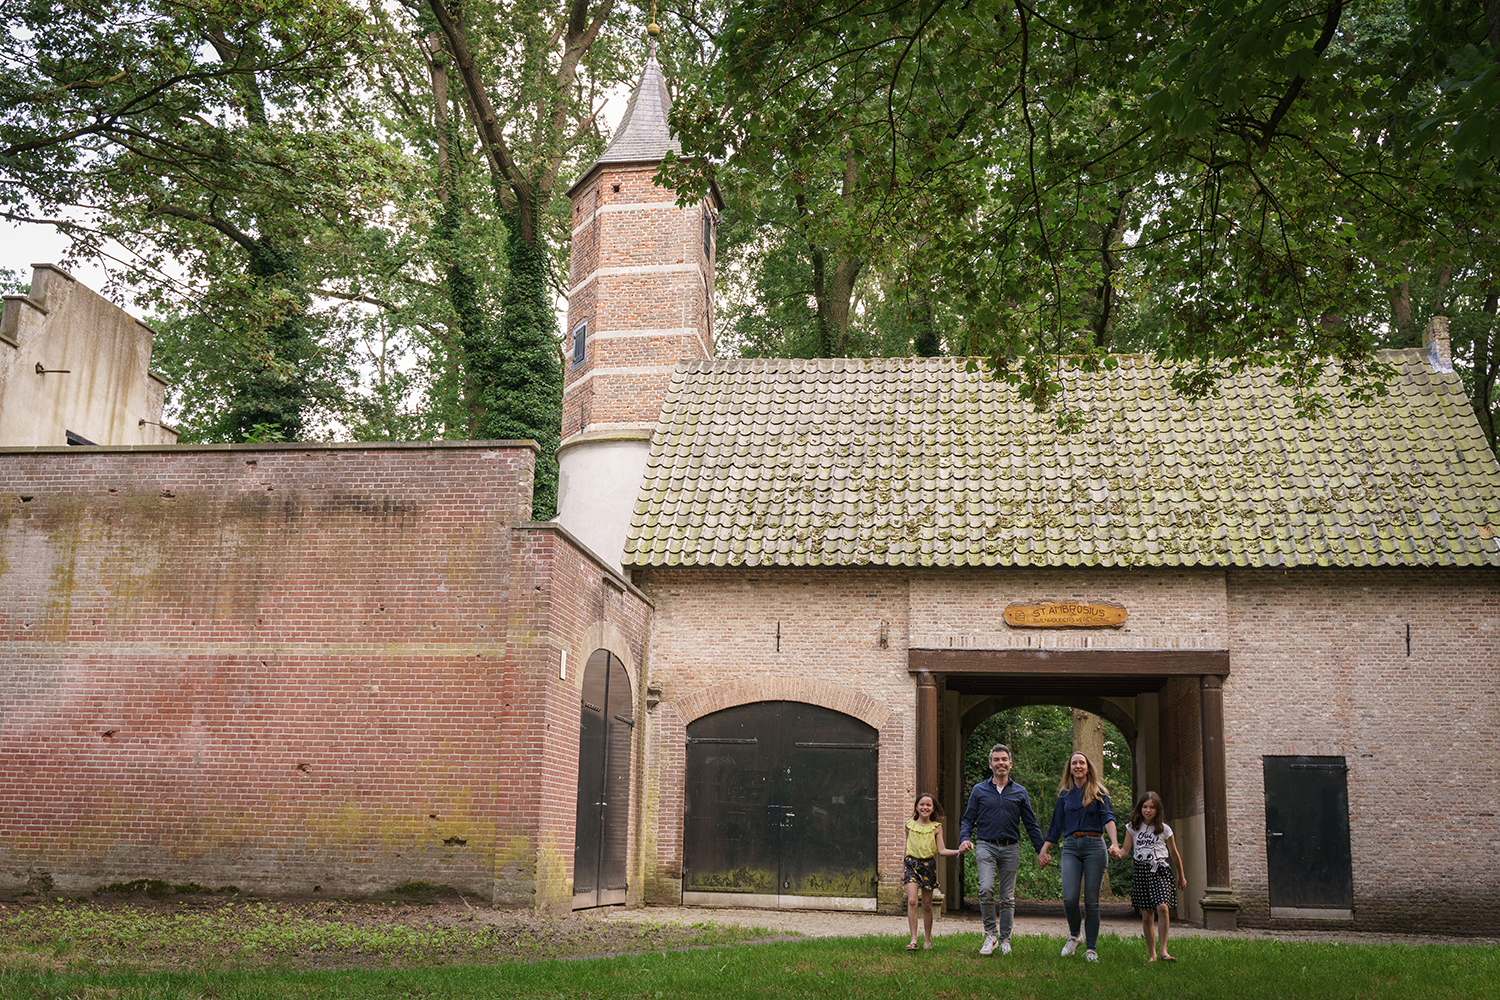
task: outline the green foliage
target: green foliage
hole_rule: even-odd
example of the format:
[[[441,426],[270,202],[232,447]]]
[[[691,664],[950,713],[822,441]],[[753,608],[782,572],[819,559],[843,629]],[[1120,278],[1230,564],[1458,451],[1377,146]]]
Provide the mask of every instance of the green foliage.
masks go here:
[[[556,326],[548,288],[548,263],[545,248],[520,239],[518,227],[507,245],[509,273],[502,305],[504,318],[493,344],[469,342],[465,345],[471,373],[481,387],[484,414],[479,425],[480,437],[498,439],[533,439],[541,445],[533,496],[533,517],[538,520],[549,520],[557,507],[557,470],[554,455],[559,440],[562,375]]]
[[[30,276],[10,268],[0,267],[0,294],[8,294],[28,295],[30,288]]]
[[[899,2],[882,6],[743,0],[729,6],[708,83],[673,109],[684,153],[663,172],[689,198],[712,179],[750,187],[777,208],[751,228],[740,270],[754,282],[734,318],[754,352],[768,350],[780,325],[790,352],[805,351],[806,248],[826,247],[920,288],[951,290],[962,335],[944,340],[974,353],[1036,404],[1076,418],[1056,376],[1060,354],[1101,365],[1109,349],[1140,347],[1186,364],[1179,388],[1201,395],[1237,367],[1274,363],[1307,410],[1321,406],[1314,382],[1335,361],[1347,382],[1375,394],[1389,372],[1369,359],[1390,326],[1411,323],[1389,311],[1391,293],[1420,263],[1438,266],[1455,254],[1474,261],[1473,291],[1482,299],[1494,287],[1500,256],[1494,237],[1500,141],[1495,123],[1500,67],[1479,6],[1396,0],[1355,5],[1319,0],[1283,4],[1070,1],[1039,6],[985,0],[959,5]],[[808,205],[792,224],[786,204]]]
[[[84,6],[4,0],[10,30],[0,40],[0,213],[11,219],[48,220],[72,240],[74,257],[127,253],[116,273],[123,285],[138,289],[137,306],[179,319],[190,331],[166,352],[168,364],[214,371],[213,397],[184,407],[190,439],[244,441],[262,423],[290,440],[310,433],[309,420],[341,405],[350,380],[329,377],[323,324],[308,314],[313,295],[354,256],[348,244],[381,223],[410,169],[403,151],[380,141],[361,96],[363,61],[374,38],[359,4],[343,0],[187,3],[117,0]]]

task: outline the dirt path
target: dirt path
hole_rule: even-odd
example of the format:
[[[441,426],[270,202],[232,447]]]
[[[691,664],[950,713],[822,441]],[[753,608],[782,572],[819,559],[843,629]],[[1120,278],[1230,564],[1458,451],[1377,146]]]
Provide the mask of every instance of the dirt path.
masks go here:
[[[671,907],[648,907],[635,909],[613,908],[594,912],[596,918],[607,922],[622,921],[663,923],[669,925],[692,925],[706,922],[767,929],[781,933],[796,933],[812,937],[842,937],[876,935],[905,939],[909,930],[906,917],[863,913]],[[1445,944],[1496,945],[1500,939],[1363,932],[1345,930],[1283,931],[1248,929],[1231,932],[1210,931],[1200,927],[1175,923],[1171,927],[1172,938],[1211,937],[1381,944]],[[977,913],[944,914],[934,921],[934,936],[968,935],[976,951],[982,939],[982,921]],[[1056,937],[1060,946],[1066,935],[1066,924],[1060,912],[1055,916],[1016,916],[1015,934],[1025,936],[1038,935]],[[1126,939],[1141,939],[1141,927],[1139,919],[1104,916],[1100,933]]]

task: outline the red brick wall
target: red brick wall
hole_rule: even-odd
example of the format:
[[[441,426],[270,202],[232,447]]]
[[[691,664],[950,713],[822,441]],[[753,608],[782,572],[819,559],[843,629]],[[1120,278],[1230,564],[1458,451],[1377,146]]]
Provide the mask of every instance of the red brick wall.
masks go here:
[[[511,609],[511,654],[522,667],[520,673],[530,681],[515,702],[507,706],[508,728],[535,733],[538,741],[516,790],[516,800],[536,815],[537,895],[541,905],[566,909],[572,896],[573,837],[576,820],[580,707],[584,664],[596,649],[607,648],[623,661],[632,684],[637,736],[632,771],[631,801],[639,803],[645,691],[641,679],[651,609],[643,594],[587,554],[551,522],[520,526],[514,533],[515,596]],[[633,824],[629,839],[627,868],[631,901],[640,901],[641,889],[639,845]],[[562,652],[567,654],[566,677],[559,677]],[[537,642],[537,635],[553,636],[551,642]]]
[[[877,845],[881,903],[889,909],[899,905],[905,823],[915,791],[913,718],[915,683],[906,666],[907,589],[904,574],[873,570],[652,570],[636,570],[643,588],[658,604],[652,627],[649,678],[662,686],[663,700],[650,717],[642,829],[647,840],[646,890],[649,902],[680,904],[686,725],[719,709],[759,701],[786,700],[819,704],[861,719],[879,731],[879,824]],[[880,621],[891,621],[891,647],[879,647]],[[781,624],[781,649],[776,648],[777,623]]]
[[[362,895],[420,879],[499,902],[557,904],[557,887],[538,884],[542,842],[573,822],[570,796],[563,825],[536,809],[536,789],[557,788],[563,766],[576,778],[577,692],[558,676],[558,650],[573,642],[604,587],[601,571],[581,579],[582,555],[557,531],[513,533],[511,526],[528,518],[534,451],[530,445],[283,446],[0,454],[0,657],[0,892],[13,893],[50,878],[58,891],[82,892],[113,882],[149,877],[282,894]],[[629,595],[610,612],[643,634],[645,604]],[[565,569],[569,583],[558,588],[548,574]],[[571,855],[571,835],[548,849]]]

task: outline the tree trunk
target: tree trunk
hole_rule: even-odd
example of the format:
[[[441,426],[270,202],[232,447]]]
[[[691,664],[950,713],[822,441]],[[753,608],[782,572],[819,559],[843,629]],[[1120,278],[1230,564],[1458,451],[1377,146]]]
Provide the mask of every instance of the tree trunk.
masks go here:
[[[829,331],[833,338],[829,357],[845,357],[848,353],[847,335],[850,319],[855,282],[864,262],[858,259],[843,259],[838,262],[826,287],[826,302],[820,299],[819,308],[821,314],[826,316]]]
[[[457,331],[445,328],[446,335],[441,338],[444,354],[436,380],[441,403],[444,432],[450,434],[456,431],[464,438],[475,438],[483,413],[470,367],[465,360],[467,346],[483,344],[485,318],[481,304],[481,279],[462,264],[457,251],[468,215],[465,203],[456,196],[455,137],[448,111],[449,94],[446,53],[442,31],[431,31],[424,52],[428,65],[433,101],[433,120],[438,172],[437,196],[442,207],[431,235],[438,259],[444,262],[447,292],[457,323]]]
[[[1073,721],[1073,753],[1082,752],[1089,758],[1102,781],[1103,769],[1103,749],[1106,735],[1105,722],[1101,717],[1080,709],[1074,709],[1072,713]],[[1110,897],[1114,895],[1106,868],[1101,889],[1101,897]]]
[[[1080,709],[1074,709],[1072,713],[1073,721],[1073,751],[1084,753],[1094,765],[1102,775],[1103,760],[1102,756],[1106,733],[1104,720],[1098,716]]]

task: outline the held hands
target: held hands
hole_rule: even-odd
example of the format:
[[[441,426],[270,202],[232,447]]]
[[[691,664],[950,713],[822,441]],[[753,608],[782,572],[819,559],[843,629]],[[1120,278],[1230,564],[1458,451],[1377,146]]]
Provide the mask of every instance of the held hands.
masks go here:
[[[974,849],[972,841],[965,839],[958,846],[958,851],[960,855]]]
[[[1050,862],[1050,852],[1048,848],[1044,847],[1038,854],[1037,859],[1039,868],[1046,868]]]
[[[1118,860],[1124,857],[1125,852],[1120,846],[1111,846],[1108,850],[1109,855],[1113,860]]]

